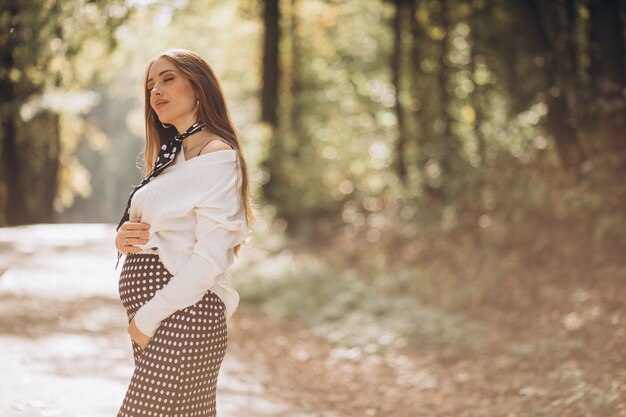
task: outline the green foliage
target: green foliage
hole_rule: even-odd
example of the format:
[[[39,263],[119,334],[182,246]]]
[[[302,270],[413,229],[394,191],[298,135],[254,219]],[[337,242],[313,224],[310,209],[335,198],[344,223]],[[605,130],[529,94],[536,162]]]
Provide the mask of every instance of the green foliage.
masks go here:
[[[0,102],[0,117],[4,124],[0,136],[4,153],[5,165],[16,164],[20,169],[15,168],[0,173],[0,184],[5,188],[1,202],[6,215],[5,222],[20,223],[52,220],[52,208],[59,212],[72,204],[76,194],[86,197],[90,190],[88,171],[75,156],[78,145],[85,134],[100,134],[93,124],[83,118],[97,103],[97,95],[89,90],[102,74],[101,67],[106,61],[106,56],[115,45],[112,33],[131,13],[122,0],[108,0],[90,1],[76,0],[72,1],[33,1],[5,2],[0,10],[0,47],[3,51],[0,58],[0,85],[3,92]],[[31,190],[24,199],[15,196],[16,190],[22,188]],[[16,188],[9,186],[9,182],[17,184]]]
[[[364,279],[344,271],[325,266],[303,256],[293,257],[289,252],[285,251],[279,255],[273,255],[270,261],[255,265],[253,270],[248,270],[233,277],[243,304],[257,305],[274,317],[280,319],[297,319],[303,321],[315,333],[344,346],[365,348],[368,352],[396,349],[422,350],[446,347],[459,351],[478,347],[482,341],[482,327],[478,324],[436,308],[423,305],[410,295],[401,297],[396,294],[390,296],[364,284]]]
[[[277,216],[287,220],[290,235],[337,243],[345,256],[354,256],[380,288],[407,289],[427,301],[450,307],[476,302],[510,275],[524,276],[524,266],[534,268],[560,262],[574,263],[591,279],[594,267],[607,262],[619,262],[626,245],[624,240],[626,200],[622,181],[626,159],[623,140],[624,98],[612,95],[610,86],[622,81],[610,72],[621,64],[597,55],[603,48],[592,35],[615,23],[594,20],[597,5],[582,1],[570,2],[574,10],[565,10],[566,4],[545,1],[515,4],[498,1],[446,2],[415,2],[415,15],[409,15],[408,2],[397,2],[401,19],[393,20],[396,6],[391,2],[343,2],[337,5],[314,1],[298,3],[286,11],[285,22],[297,19],[297,31],[285,30],[287,48],[281,49],[288,69],[282,112],[285,118],[274,138],[278,151],[268,153],[274,167],[265,198],[277,207]],[[412,246],[415,239],[427,239],[432,245],[428,257],[402,257],[403,266],[396,265],[399,247]],[[401,25],[398,64],[392,64],[396,24]],[[401,284],[397,283],[398,270],[416,270]],[[401,162],[408,167],[405,175],[397,168]],[[615,51],[623,51],[623,42],[617,42]],[[623,28],[623,15],[617,26]]]
[[[14,96],[3,95],[0,116],[16,121],[23,177],[18,182],[32,190],[30,207],[43,207],[38,198],[49,185],[39,180],[51,172],[46,153],[59,165],[59,186],[53,202],[57,213],[71,207],[59,220],[116,221],[130,187],[141,179],[135,162],[143,144],[142,78],[146,62],[161,50],[174,47],[193,49],[208,59],[221,81],[252,172],[252,190],[270,210],[277,230],[286,229],[291,238],[334,249],[324,254],[360,271],[359,278],[387,296],[408,294],[423,303],[453,309],[479,302],[508,278],[523,280],[531,269],[562,263],[576,265],[581,276],[592,278],[596,267],[620,261],[626,247],[626,192],[623,184],[626,162],[623,138],[623,98],[615,93],[620,87],[619,70],[620,43],[597,42],[607,27],[623,27],[623,4],[620,19],[603,22],[597,7],[615,6],[616,2],[506,2],[499,0],[397,2],[348,0],[340,2],[305,0],[281,3],[278,127],[259,122],[263,36],[263,3],[249,0],[197,2],[73,1],[59,2],[7,2],[0,15],[0,43],[14,61],[3,66],[0,79],[16,88]],[[322,300],[329,288],[340,294],[355,290],[342,274],[319,288],[308,285],[328,278],[304,271],[307,291]],[[283,293],[288,311],[302,302],[297,293]],[[274,291],[262,279],[250,300]],[[7,201],[5,187],[0,187],[0,201]],[[4,186],[11,180],[1,171]],[[348,296],[337,304],[355,302]],[[56,147],[49,137],[61,138]]]

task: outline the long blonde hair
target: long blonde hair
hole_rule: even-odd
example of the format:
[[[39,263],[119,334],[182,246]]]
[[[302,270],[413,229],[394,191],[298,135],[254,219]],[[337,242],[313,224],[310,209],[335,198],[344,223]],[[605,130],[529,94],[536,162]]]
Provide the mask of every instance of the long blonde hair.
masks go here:
[[[168,59],[188,80],[199,99],[199,105],[195,121],[202,121],[207,124],[208,130],[224,139],[236,150],[241,165],[243,178],[242,185],[242,199],[248,227],[251,228],[256,217],[252,204],[250,196],[247,164],[240,146],[238,134],[232,123],[226,104],[219,81],[209,64],[199,55],[191,51],[183,49],[171,49],[161,53],[148,62],[144,79],[146,139],[144,153],[146,176],[152,171],[161,146],[171,140],[175,134],[175,129],[163,127],[156,113],[150,104],[150,92],[147,87],[147,82],[151,66],[161,57]],[[241,244],[235,247],[235,255],[237,255],[240,249]]]

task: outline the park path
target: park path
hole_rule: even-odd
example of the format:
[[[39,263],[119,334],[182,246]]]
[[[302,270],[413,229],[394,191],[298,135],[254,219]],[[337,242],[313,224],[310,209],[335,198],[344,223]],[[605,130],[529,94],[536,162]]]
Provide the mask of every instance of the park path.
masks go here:
[[[0,229],[0,357],[2,361],[0,376],[0,417],[56,416],[69,417],[111,417],[116,415],[131,377],[133,368],[132,350],[126,329],[127,319],[118,296],[117,282],[121,266],[115,271],[114,227],[108,224],[43,224]],[[261,365],[239,355],[236,347],[227,351],[218,382],[218,416],[223,417],[281,417],[306,415],[266,393],[263,385],[271,379]]]

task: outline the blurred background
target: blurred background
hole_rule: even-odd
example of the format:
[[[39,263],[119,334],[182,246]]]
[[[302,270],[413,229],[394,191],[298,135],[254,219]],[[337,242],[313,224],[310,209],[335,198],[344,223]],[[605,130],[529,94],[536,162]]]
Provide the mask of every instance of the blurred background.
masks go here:
[[[314,416],[626,416],[625,296],[626,272],[626,72],[625,43],[626,1],[622,0],[281,0],[93,0],[1,0],[0,27],[0,334],[14,373],[35,382],[42,374],[28,366],[21,346],[46,332],[55,335],[111,332],[102,343],[117,339],[122,369],[111,380],[111,401],[121,401],[132,361],[116,287],[114,231],[133,186],[141,182],[144,133],[142,80],[148,60],[167,48],[186,48],[201,54],[218,74],[251,171],[251,185],[259,219],[233,274],[242,302],[234,317],[230,339],[233,362],[247,361],[241,379],[262,367],[270,378],[259,397],[272,398],[284,408],[257,415]],[[46,401],[57,401],[42,381],[36,403],[17,389],[0,394],[16,415],[72,415],[61,402],[44,414]],[[87,365],[76,372],[76,361],[55,367],[85,378],[96,350],[77,350]],[[93,328],[93,315],[68,325],[62,319],[92,312],[94,300],[102,303],[101,326]],[[50,298],[51,273],[64,294],[76,292],[71,310],[62,298]],[[107,289],[83,292],[96,275]],[[238,386],[243,405],[252,395]],[[87,252],[92,257],[83,270],[78,265]],[[40,359],[42,364],[60,363],[51,356]],[[62,278],[79,273],[92,279]]]

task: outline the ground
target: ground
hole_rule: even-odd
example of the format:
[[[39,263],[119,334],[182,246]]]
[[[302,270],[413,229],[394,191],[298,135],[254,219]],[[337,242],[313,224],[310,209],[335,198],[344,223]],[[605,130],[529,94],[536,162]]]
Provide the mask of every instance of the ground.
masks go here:
[[[473,417],[564,416],[626,416],[626,361],[624,353],[625,322],[623,302],[623,280],[599,279],[593,282],[543,283],[532,309],[500,305],[494,300],[507,298],[495,293],[493,302],[466,309],[463,314],[485,324],[482,343],[469,350],[434,349],[420,350],[408,345],[405,350],[379,354],[362,347],[342,346],[316,335],[300,321],[276,321],[257,307],[242,305],[229,322],[228,350],[218,382],[218,416],[315,417],[374,416],[404,417],[435,416]],[[119,406],[132,372],[132,352],[126,329],[126,316],[117,297],[117,286],[111,225],[41,225],[0,230],[0,353],[4,365],[0,377],[0,416],[114,416]]]
[[[0,417],[36,416],[109,417],[116,415],[132,374],[133,364],[131,343],[127,332],[127,318],[117,294],[117,279],[121,267],[114,272],[116,256],[111,225],[43,225],[0,229],[0,354],[3,364],[0,378]],[[286,402],[277,399],[265,391],[263,380],[267,379],[263,364],[244,354],[237,346],[234,338],[224,360],[218,383],[218,408],[220,417],[250,417],[255,416],[277,417],[303,415]]]

